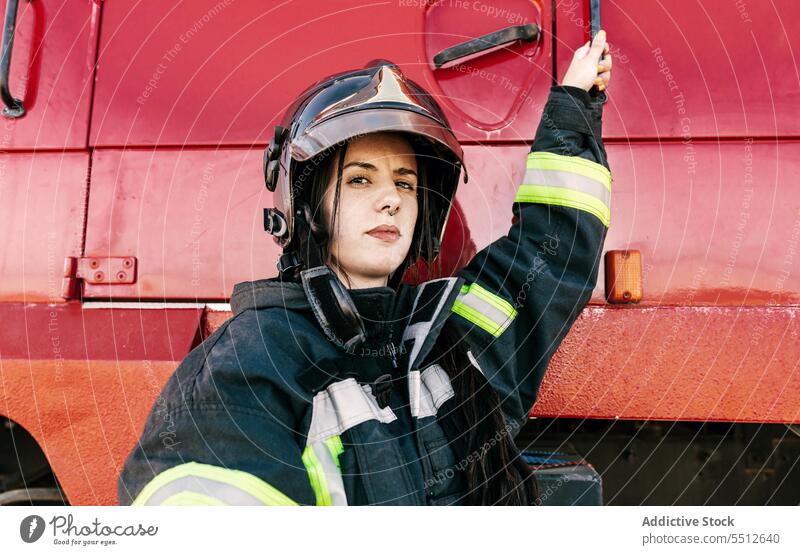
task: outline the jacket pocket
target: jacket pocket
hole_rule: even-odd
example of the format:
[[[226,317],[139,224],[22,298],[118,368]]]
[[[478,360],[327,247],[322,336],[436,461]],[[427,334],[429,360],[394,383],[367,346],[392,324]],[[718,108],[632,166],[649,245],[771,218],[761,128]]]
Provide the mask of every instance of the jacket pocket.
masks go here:
[[[452,499],[445,503],[444,499],[464,493],[465,481],[463,475],[463,470],[456,459],[455,454],[446,437],[442,435],[441,430],[435,430],[439,433],[433,433],[432,426],[426,426],[426,432],[421,439],[425,452],[423,456],[427,457],[430,467],[431,475],[427,480],[426,489],[430,504],[452,504]]]
[[[355,465],[348,460],[346,464],[350,467],[357,467],[356,475],[348,477],[353,479],[352,485],[358,503],[372,505],[425,505],[425,499],[422,489],[422,475],[420,470],[415,475],[411,472],[419,469],[401,447],[401,439],[390,434],[382,429],[383,425],[373,421],[368,421],[347,431],[348,440],[352,445],[345,448],[345,454],[350,449],[348,456],[356,460]]]

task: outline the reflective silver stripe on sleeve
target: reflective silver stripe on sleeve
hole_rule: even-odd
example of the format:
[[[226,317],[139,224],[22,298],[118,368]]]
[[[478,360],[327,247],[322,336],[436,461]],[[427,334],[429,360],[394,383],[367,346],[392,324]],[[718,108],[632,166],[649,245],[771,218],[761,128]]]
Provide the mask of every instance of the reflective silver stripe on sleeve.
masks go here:
[[[606,206],[610,206],[611,198],[611,192],[604,184],[586,176],[569,172],[557,170],[544,170],[536,168],[528,168],[524,175],[523,184],[528,185],[543,185],[561,187],[587,194],[599,200]]]
[[[265,505],[260,500],[240,488],[221,482],[197,476],[186,476],[167,483],[152,494],[144,505],[159,505],[166,500],[176,494],[187,491],[198,493],[217,499],[228,505]]]
[[[141,490],[132,504],[136,506],[147,505],[184,504],[275,505],[297,505],[297,503],[274,486],[255,475],[244,471],[191,461],[167,469],[157,475]]]
[[[525,175],[515,197],[515,202],[547,204],[578,209],[594,215],[607,227],[610,225],[611,211],[610,206],[612,177],[609,170],[600,164],[577,156],[568,156],[545,152],[533,152],[528,155]]]
[[[458,296],[452,307],[452,311],[498,338],[510,325],[518,313],[508,301],[484,288],[477,283],[478,282],[463,286]]]

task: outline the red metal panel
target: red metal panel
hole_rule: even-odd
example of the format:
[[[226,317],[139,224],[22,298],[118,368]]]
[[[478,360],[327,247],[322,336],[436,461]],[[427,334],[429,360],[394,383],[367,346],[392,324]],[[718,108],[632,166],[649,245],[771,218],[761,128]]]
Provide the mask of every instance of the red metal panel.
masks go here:
[[[365,4],[359,1],[266,3],[255,0],[201,0],[176,4],[147,0],[135,4],[115,2],[105,3],[90,144],[101,146],[142,145],[250,145],[269,141],[272,126],[301,90],[326,75],[358,67],[375,58],[389,59],[442,100],[454,127],[461,140],[515,140],[532,137],[544,97],[550,84],[550,3],[515,0],[466,3],[466,7],[448,11],[448,17],[425,17],[427,3],[414,1]],[[545,31],[539,50],[528,56],[525,48],[515,46],[510,54],[490,53],[459,71],[432,71],[432,48],[452,44],[529,19],[538,17]],[[464,119],[465,105],[472,111],[479,103],[489,112],[490,130],[479,129]],[[442,6],[435,6],[428,13],[441,13]],[[450,100],[441,97],[450,93],[458,97]]]
[[[746,136],[755,137],[798,136],[800,132],[800,50],[800,27],[796,23],[800,13],[800,4],[794,0],[773,0],[769,2],[734,2],[726,0],[682,0],[647,2],[636,0],[619,0],[612,2],[602,1],[602,19],[615,57],[604,128],[604,136],[617,138]],[[562,77],[572,57],[572,50],[587,40],[589,18],[585,0],[556,0],[557,76]]]
[[[72,302],[56,306],[35,304],[0,303],[0,321],[17,324],[0,326],[0,355],[3,359],[60,360],[91,360],[140,361],[145,358],[151,361],[180,360],[188,353],[200,329],[202,307],[164,308],[141,306],[137,308],[101,308],[95,303],[83,304]]]
[[[1,116],[3,124],[0,150],[43,148],[85,148],[86,144],[100,9],[98,3],[89,1],[67,2],[60,0],[38,0],[30,2],[19,2],[10,76],[10,88],[12,95],[23,101],[26,111],[25,117],[13,120]],[[0,13],[5,13],[6,0],[1,0]]]
[[[60,303],[64,258],[68,256],[79,256],[81,248],[89,156],[85,153],[0,153],[0,236],[7,238],[0,252],[0,301],[18,300],[28,302],[46,301]]]
[[[800,305],[800,203],[796,184],[800,173],[800,141],[779,142],[743,140],[714,143],[642,143],[609,145],[607,149],[614,178],[611,224],[605,246],[607,250],[636,249],[642,252],[644,305]],[[602,303],[602,298],[596,290],[595,300]]]
[[[148,299],[223,299],[230,297],[234,283],[276,275],[275,262],[280,252],[272,237],[264,232],[261,208],[272,206],[271,194],[263,185],[260,149],[235,149],[223,150],[200,149],[196,150],[97,150],[94,155],[85,256],[134,256],[138,259],[137,282],[132,285],[85,285],[85,296]]]
[[[722,421],[759,422],[800,422],[800,307],[664,307],[650,308],[589,306],[582,314],[554,357],[544,381],[533,415],[556,417]]]
[[[25,427],[42,447],[70,502],[79,505],[116,503],[116,480],[125,458],[141,433],[147,415],[168,377],[188,352],[200,327],[201,309],[87,309],[74,302],[56,307],[40,304],[0,303],[0,321],[5,323],[0,329],[0,412]],[[169,434],[169,426],[165,423],[165,439]]]
[[[465,161],[470,176],[468,184],[460,183],[453,208],[449,217],[443,240],[440,258],[442,262],[441,272],[427,276],[431,278],[449,276],[468,263],[478,251],[508,232],[511,225],[512,213],[511,209],[516,190],[524,174],[526,157],[530,147],[524,145],[519,146],[494,147],[482,145],[463,146]],[[424,271],[420,280],[409,279],[409,283],[424,281],[426,275]]]
[[[277,118],[301,90],[323,76],[359,65],[379,56],[406,63],[413,59],[417,10],[401,9],[389,4],[367,4],[355,1],[266,3],[261,1],[205,0],[176,4],[147,0],[136,4],[112,2],[105,5],[91,143],[97,145],[234,144],[247,145],[268,141]]]

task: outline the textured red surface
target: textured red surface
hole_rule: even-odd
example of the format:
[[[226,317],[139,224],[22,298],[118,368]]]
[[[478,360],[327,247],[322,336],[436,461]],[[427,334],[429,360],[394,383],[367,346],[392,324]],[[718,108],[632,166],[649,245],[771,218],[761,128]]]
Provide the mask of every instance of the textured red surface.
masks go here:
[[[16,324],[0,326],[0,356],[4,359],[59,360],[138,360],[147,359],[152,361],[181,360],[189,350],[197,330],[202,313],[202,308],[175,308],[169,309],[147,308],[84,308],[78,303],[55,304],[50,306],[38,304],[1,303],[0,308],[0,321]]]
[[[604,138],[630,140],[659,137],[665,140],[706,137],[797,137],[800,123],[797,53],[800,29],[796,22],[800,5],[794,0],[773,0],[761,3],[683,0],[652,2],[637,0],[602,1],[602,18],[614,56],[613,77],[604,116]],[[555,3],[557,41],[556,54],[558,79],[563,77],[575,47],[587,40],[582,5],[589,3],[579,0],[560,0]]]
[[[0,259],[0,301],[43,302],[60,302],[64,260],[68,256],[79,256],[83,234],[83,223],[89,156],[86,152],[58,152],[12,153],[0,152],[0,237],[4,237]]]
[[[532,415],[597,418],[742,421],[759,422],[800,422],[800,308],[664,307],[659,308],[605,307],[590,306],[584,311],[552,361]],[[116,479],[125,459],[139,437],[147,414],[166,380],[177,365],[176,361],[136,360],[132,353],[128,360],[59,360],[41,355],[39,359],[0,359],[0,411],[24,426],[39,442],[72,504],[114,504],[116,500]],[[200,321],[186,320],[180,334],[185,350]],[[207,321],[212,330],[229,315],[223,311]]]
[[[116,481],[125,459],[138,438],[149,410],[166,380],[176,366],[175,362],[159,361],[67,360],[57,361],[52,360],[3,360],[0,364],[0,410],[25,428],[37,441],[58,479],[70,503],[76,505],[116,505]]]
[[[533,414],[545,416],[600,418],[772,422],[800,422],[800,307],[706,307],[608,308],[591,306],[585,309],[552,361]]]
[[[72,504],[115,504],[116,478],[127,454],[139,436],[146,416],[167,378],[190,348],[200,325],[201,309],[179,309],[167,310],[83,309],[76,304],[54,306],[36,305],[0,304],[0,321],[22,323],[17,326],[5,325],[0,328],[0,413],[20,424],[36,439]]]

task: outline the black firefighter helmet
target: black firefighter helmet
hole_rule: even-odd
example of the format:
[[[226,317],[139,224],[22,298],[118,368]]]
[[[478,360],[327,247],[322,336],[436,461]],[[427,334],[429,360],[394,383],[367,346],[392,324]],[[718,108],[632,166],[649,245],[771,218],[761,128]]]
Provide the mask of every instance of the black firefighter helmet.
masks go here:
[[[328,76],[308,87],[286,111],[264,153],[264,174],[266,187],[273,192],[274,207],[264,210],[264,226],[284,251],[277,264],[280,275],[299,270],[307,295],[317,297],[310,303],[324,312],[316,314],[327,336],[350,351],[364,341],[363,326],[345,288],[325,264],[311,231],[310,212],[301,200],[302,185],[294,179],[298,164],[312,160],[316,156],[353,138],[376,132],[399,132],[409,135],[429,148],[438,170],[424,186],[429,188],[431,248],[424,241],[420,246],[420,257],[431,263],[437,253],[463,168],[465,184],[468,179],[463,161],[463,151],[443,111],[434,98],[421,87],[403,75],[399,67],[386,60],[374,60],[362,68]]]

